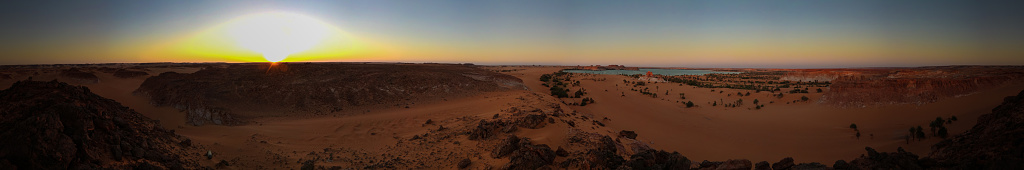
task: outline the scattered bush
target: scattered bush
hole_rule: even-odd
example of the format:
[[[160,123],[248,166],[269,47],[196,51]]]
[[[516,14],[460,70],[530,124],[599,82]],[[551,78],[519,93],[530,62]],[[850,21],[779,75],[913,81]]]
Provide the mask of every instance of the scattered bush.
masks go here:
[[[938,136],[942,138],[947,138],[948,136],[948,130],[944,127],[940,127],[937,133]]]
[[[803,101],[807,101],[810,99],[808,97],[804,96],[802,96],[801,99]]]

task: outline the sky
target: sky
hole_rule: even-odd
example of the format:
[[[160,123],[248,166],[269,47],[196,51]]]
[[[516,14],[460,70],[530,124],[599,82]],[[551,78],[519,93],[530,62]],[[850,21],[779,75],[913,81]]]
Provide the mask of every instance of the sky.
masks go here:
[[[284,61],[338,61],[425,62],[495,64],[596,65],[620,64],[636,66],[700,67],[776,67],[783,68],[868,67],[946,65],[1024,65],[1024,9],[1024,1],[865,0],[835,1],[794,0],[622,1],[523,0],[519,1],[487,0],[470,1],[434,0],[243,1],[239,0],[202,1],[194,0],[169,1],[50,1],[5,1],[0,4],[0,65],[136,62],[258,62],[261,53],[237,47],[229,37],[220,35],[226,24],[243,16],[268,12],[288,12],[313,17],[329,25],[336,33],[308,51],[294,54]]]

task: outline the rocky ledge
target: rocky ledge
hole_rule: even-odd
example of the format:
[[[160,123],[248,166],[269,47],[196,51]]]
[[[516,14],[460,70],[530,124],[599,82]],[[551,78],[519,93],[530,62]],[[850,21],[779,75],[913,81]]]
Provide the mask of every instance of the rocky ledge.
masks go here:
[[[61,82],[20,81],[15,83],[8,89],[0,91],[0,140],[0,165],[0,169],[194,169],[198,165],[186,157],[187,150],[194,148],[190,140],[162,128],[154,121],[112,100],[104,98],[92,93],[85,87],[69,85]]]

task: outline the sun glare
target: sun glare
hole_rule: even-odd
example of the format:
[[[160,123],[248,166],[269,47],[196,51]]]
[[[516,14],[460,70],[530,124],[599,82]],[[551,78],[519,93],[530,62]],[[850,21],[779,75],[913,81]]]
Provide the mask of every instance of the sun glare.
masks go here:
[[[330,25],[311,17],[299,14],[280,12],[268,12],[243,16],[233,21],[228,27],[228,32],[233,39],[242,47],[262,54],[267,61],[274,62],[282,61],[290,55],[308,50],[322,41],[328,34],[330,30]]]

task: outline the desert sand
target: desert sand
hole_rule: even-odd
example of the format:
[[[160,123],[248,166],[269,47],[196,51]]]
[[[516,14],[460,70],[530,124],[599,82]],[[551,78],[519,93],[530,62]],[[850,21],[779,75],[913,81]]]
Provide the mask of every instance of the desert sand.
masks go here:
[[[467,134],[479,133],[485,122],[509,122],[516,127],[506,134],[528,138],[532,145],[569,150],[569,155],[588,155],[588,146],[579,141],[580,136],[597,135],[612,136],[618,144],[620,155],[636,154],[646,148],[680,153],[693,162],[693,168],[701,160],[722,161],[736,159],[746,159],[752,162],[774,162],[790,156],[798,162],[820,162],[829,164],[837,160],[851,160],[864,154],[865,146],[892,153],[899,147],[913,153],[928,154],[931,146],[943,140],[937,136],[907,142],[908,127],[925,126],[937,117],[957,116],[959,120],[946,125],[952,135],[963,133],[975,125],[980,115],[988,113],[1002,102],[1004,96],[1012,96],[1024,89],[1024,83],[1018,80],[965,95],[923,104],[899,104],[865,107],[838,107],[821,103],[820,99],[829,89],[825,87],[822,92],[786,94],[781,99],[772,92],[721,88],[701,88],[672,82],[648,83],[644,86],[661,95],[653,97],[630,90],[637,79],[619,75],[569,74],[570,79],[581,81],[580,86],[569,86],[569,90],[587,89],[584,96],[597,101],[586,106],[572,105],[580,102],[580,98],[557,98],[550,95],[549,89],[537,78],[569,67],[541,66],[504,66],[482,67],[519,78],[527,90],[513,88],[444,98],[419,101],[405,107],[390,105],[371,105],[325,114],[298,114],[294,116],[264,116],[248,118],[247,123],[236,125],[194,125],[186,123],[184,112],[171,106],[155,106],[147,97],[133,93],[146,79],[165,72],[194,73],[202,67],[181,66],[145,69],[149,75],[129,78],[115,77],[112,73],[82,68],[96,75],[98,82],[84,82],[61,76],[54,69],[40,69],[39,74],[14,74],[13,78],[0,81],[0,87],[5,89],[20,80],[55,80],[88,87],[94,94],[112,99],[148,117],[159,121],[159,125],[191,140],[198,150],[213,152],[213,159],[202,158],[205,153],[190,155],[198,166],[232,169],[289,169],[311,164],[325,167],[454,169],[465,159],[471,160],[470,169],[500,168],[517,159],[493,154],[503,145],[504,134],[475,140]],[[572,157],[557,156],[553,161],[555,168],[571,165]],[[747,104],[737,107],[726,107],[722,104],[741,99]],[[621,136],[620,131],[634,131],[637,135],[634,140]],[[847,126],[857,124],[861,137],[855,137],[855,131]],[[751,102],[756,99],[765,107],[757,108]],[[532,123],[529,115],[543,116]],[[696,106],[688,107],[683,103],[692,101]],[[685,93],[686,99],[679,98],[678,93]],[[573,164],[569,169],[582,168]],[[749,96],[736,95],[750,92]],[[809,100],[800,100],[805,95]]]

